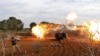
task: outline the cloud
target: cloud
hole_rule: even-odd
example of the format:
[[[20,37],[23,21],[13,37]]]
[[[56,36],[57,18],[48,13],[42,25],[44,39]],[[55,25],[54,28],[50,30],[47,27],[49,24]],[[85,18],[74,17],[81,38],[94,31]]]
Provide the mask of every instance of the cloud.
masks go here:
[[[53,22],[57,21],[61,21],[63,24],[65,21],[65,19],[68,14],[69,11],[77,12],[75,13],[77,14],[79,19],[77,20],[86,20],[92,18],[90,19],[95,18],[100,18],[100,6],[99,2],[100,2],[99,0],[0,0],[0,8],[1,6],[0,11],[0,20],[2,20],[10,17],[11,16],[15,16],[15,17],[20,19],[25,23],[25,27],[28,27],[30,23],[31,22],[35,22],[48,21]]]

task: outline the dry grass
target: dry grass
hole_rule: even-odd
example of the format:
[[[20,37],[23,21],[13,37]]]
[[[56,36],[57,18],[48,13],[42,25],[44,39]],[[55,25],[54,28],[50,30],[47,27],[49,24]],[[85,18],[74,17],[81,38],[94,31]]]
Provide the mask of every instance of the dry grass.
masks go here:
[[[25,36],[22,38],[21,39],[18,43],[19,46],[22,51],[22,53],[21,53],[17,51],[14,53],[14,56],[90,56],[90,53],[88,49],[89,45],[89,39],[88,41],[85,37],[84,39],[85,36],[70,36],[69,34],[69,38],[65,40],[64,40],[63,44],[64,42],[64,46],[56,46],[54,47],[50,44],[52,43],[56,43],[56,41],[54,40],[36,40],[34,37],[30,36]],[[5,49],[7,50],[5,50],[6,56],[11,56],[11,44],[10,40],[6,40],[4,41],[5,45]],[[93,47],[92,45],[95,55],[95,56],[99,56],[100,55],[99,48],[100,50],[99,46],[100,48],[99,43],[99,41],[96,45],[94,42]],[[36,49],[34,49],[35,42],[39,42],[39,44],[37,45],[39,49],[39,52],[36,52]],[[1,41],[0,43],[0,56],[2,56]]]

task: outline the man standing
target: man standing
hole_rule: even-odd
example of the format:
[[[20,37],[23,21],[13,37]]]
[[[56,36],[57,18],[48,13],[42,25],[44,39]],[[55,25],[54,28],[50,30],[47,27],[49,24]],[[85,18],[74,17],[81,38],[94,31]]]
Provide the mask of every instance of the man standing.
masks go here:
[[[17,39],[13,37],[11,38],[12,48],[12,56],[13,56],[13,54],[15,50],[15,47],[21,54],[21,51],[19,47],[17,45],[18,39]]]

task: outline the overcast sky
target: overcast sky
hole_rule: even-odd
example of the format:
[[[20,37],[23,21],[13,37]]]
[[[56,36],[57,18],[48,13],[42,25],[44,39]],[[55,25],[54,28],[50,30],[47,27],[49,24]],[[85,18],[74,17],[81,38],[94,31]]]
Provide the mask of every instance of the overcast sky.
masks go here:
[[[24,23],[25,28],[26,27],[29,27],[29,25],[31,22],[35,22],[38,23],[42,21],[54,22],[58,22],[60,21],[61,23],[65,23],[66,21],[66,17],[70,11],[71,11],[77,14],[78,17],[74,23],[77,24],[79,24],[83,22],[83,21],[92,20],[100,20],[100,0],[0,0],[0,20],[8,19],[11,16],[13,16],[17,18],[17,19],[21,19]]]

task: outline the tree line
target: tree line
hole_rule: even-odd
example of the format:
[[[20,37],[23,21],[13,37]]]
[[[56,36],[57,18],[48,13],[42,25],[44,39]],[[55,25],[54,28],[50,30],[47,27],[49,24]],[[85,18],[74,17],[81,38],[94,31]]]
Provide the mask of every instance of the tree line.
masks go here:
[[[50,25],[55,25],[53,26],[57,25],[57,24],[49,22],[43,21],[42,21],[38,24]],[[32,28],[33,27],[37,25],[37,23],[35,22],[31,22],[29,26],[30,26],[30,31]]]
[[[24,26],[24,24],[21,20],[16,18],[17,17],[9,17],[8,19],[0,21],[0,30],[18,30],[16,31],[21,30],[22,30]],[[38,25],[37,24],[36,22],[30,22],[30,26],[29,24],[30,29],[34,26]],[[55,23],[45,22],[47,21],[42,21],[38,24],[50,24],[55,25]]]
[[[6,20],[4,20],[0,21],[0,30],[22,30],[24,26],[24,23],[19,19],[14,18],[16,17],[10,17]]]

